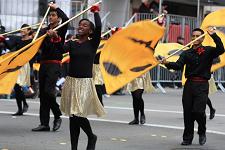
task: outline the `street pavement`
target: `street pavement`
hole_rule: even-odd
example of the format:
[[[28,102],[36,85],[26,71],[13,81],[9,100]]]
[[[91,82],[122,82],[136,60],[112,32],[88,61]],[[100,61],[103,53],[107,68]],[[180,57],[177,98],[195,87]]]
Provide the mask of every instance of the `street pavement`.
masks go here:
[[[181,101],[182,91],[181,89],[166,89],[167,93],[163,94],[158,91],[152,94],[146,94],[143,96],[145,103],[146,125],[128,125],[128,122],[133,119],[132,100],[131,95],[124,95],[120,96],[114,95],[108,98],[103,99],[107,114],[107,115],[101,118],[96,118],[94,115],[89,117],[93,131],[98,137],[96,148],[96,150],[225,150],[225,93],[219,92],[210,96],[213,105],[216,109],[216,115],[213,120],[209,120],[208,117],[209,110],[207,106],[207,141],[205,145],[201,146],[198,143],[198,136],[196,131],[192,146],[181,146],[183,127],[183,118]],[[16,112],[17,108],[15,99],[2,99],[0,102],[0,150],[70,150],[69,125],[68,117],[63,116],[63,122],[61,128],[56,132],[32,132],[31,129],[39,125],[39,99],[28,99],[29,109],[23,116],[17,117],[12,117],[11,114]],[[81,130],[79,142],[79,150],[85,150],[87,143],[87,135]],[[51,118],[50,126],[52,127],[53,118]],[[60,97],[56,100],[60,101]],[[197,124],[195,124],[195,128],[197,128]]]

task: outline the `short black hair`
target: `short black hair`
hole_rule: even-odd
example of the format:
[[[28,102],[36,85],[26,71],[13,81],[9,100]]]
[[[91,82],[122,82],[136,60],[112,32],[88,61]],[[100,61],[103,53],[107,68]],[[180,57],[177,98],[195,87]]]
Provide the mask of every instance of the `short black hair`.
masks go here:
[[[20,27],[22,28],[29,27],[29,25],[28,24],[24,24]],[[31,30],[31,28],[26,28],[29,30]]]
[[[48,15],[52,12],[55,12],[57,16],[58,17],[59,17],[58,13],[56,9],[50,9]]]
[[[81,19],[79,22],[79,24],[83,21],[88,21],[90,24],[90,28],[94,33],[95,29],[95,26],[92,21],[89,20],[89,19],[83,18],[85,19]],[[90,37],[92,36],[91,34]]]
[[[192,30],[192,32],[197,31],[201,32],[202,36],[204,33],[204,31],[203,30],[199,28],[196,28]]]

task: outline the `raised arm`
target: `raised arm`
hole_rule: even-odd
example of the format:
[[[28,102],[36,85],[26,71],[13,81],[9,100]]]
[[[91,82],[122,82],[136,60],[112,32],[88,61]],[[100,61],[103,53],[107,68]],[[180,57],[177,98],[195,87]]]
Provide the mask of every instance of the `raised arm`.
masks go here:
[[[215,58],[224,53],[225,52],[223,43],[222,42],[219,36],[215,33],[211,34],[210,35],[214,41],[216,45],[216,48],[213,49],[212,52],[214,58]]]
[[[95,30],[93,34],[92,39],[91,41],[93,46],[94,46],[96,50],[96,52],[99,45],[101,38],[101,29],[102,25],[100,17],[98,11],[99,13],[99,6],[92,6],[91,10],[94,14],[95,26]]]

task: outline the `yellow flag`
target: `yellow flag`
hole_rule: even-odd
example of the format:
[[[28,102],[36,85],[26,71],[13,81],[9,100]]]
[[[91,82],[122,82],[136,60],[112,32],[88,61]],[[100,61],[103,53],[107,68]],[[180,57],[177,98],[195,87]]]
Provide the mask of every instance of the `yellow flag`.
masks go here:
[[[40,67],[40,63],[33,63],[33,70],[39,71]]]
[[[185,78],[185,75],[186,65],[184,65],[182,75],[182,86],[184,86],[186,82],[187,78]]]
[[[31,59],[33,58],[33,57],[37,52],[43,41],[46,36],[47,35],[43,35],[34,42],[30,43],[19,50],[10,54],[8,54],[5,58],[1,59],[0,60],[0,80],[8,73],[13,72],[18,70]]]
[[[96,53],[102,52],[100,51],[102,50],[104,46],[107,41],[108,40],[101,40],[100,44],[99,45],[98,49]]]
[[[102,73],[106,88],[107,93],[110,94],[114,92],[136,78],[141,75],[145,73],[154,67],[158,64],[158,62],[153,55],[155,47],[159,40],[164,34],[165,29],[164,28],[149,20],[145,20],[132,24],[126,28],[114,34],[105,44],[100,56],[100,68]]]
[[[0,80],[0,94],[9,94],[7,95],[11,94],[12,90],[13,89],[18,77],[20,70],[19,70],[12,72],[8,73],[1,79]]]
[[[225,18],[225,8],[211,13],[206,16],[203,21],[201,27],[204,31],[206,31],[208,27],[213,26],[217,27],[217,31],[216,32],[217,34],[221,39],[225,47],[225,29],[224,31],[225,27],[225,22],[223,18]],[[225,66],[225,54],[221,54],[217,62],[212,66],[211,71],[213,72],[224,66]],[[203,44],[205,46],[211,46],[215,47],[216,46],[212,38],[207,34],[204,39]]]
[[[62,58],[61,63],[64,63],[70,60],[69,52],[63,54],[63,60]]]
[[[160,55],[161,56],[165,57],[165,58],[167,57],[176,51],[184,47],[183,45],[176,43],[161,43],[157,44],[157,45],[155,49],[154,56],[156,57]],[[175,62],[179,59],[179,55],[184,51],[182,50],[180,50],[180,51],[176,53],[176,54],[171,57],[166,60],[170,62]],[[160,66],[164,67],[165,68],[166,68],[165,65],[160,64]]]

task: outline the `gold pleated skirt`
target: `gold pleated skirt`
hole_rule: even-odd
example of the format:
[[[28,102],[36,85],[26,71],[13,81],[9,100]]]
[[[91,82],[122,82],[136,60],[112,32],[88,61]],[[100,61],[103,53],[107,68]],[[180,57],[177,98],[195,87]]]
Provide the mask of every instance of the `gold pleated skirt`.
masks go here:
[[[20,68],[18,77],[16,83],[20,85],[21,86],[30,86],[30,67],[29,63],[26,63],[25,65]]]
[[[61,103],[60,107],[62,112],[66,114],[65,115],[69,116],[73,115],[81,117],[86,117],[89,115],[96,115],[100,117],[106,114],[103,107],[98,98],[93,80],[92,78],[75,78],[67,76],[62,90]]]
[[[138,89],[144,89],[144,92],[147,93],[151,93],[155,91],[154,85],[153,87],[151,80],[150,75],[151,74],[147,73],[135,79],[129,83],[127,85],[125,89],[128,92],[132,92]]]
[[[208,80],[209,84],[209,94],[213,94],[217,92],[217,89],[214,78],[210,78],[209,82]]]
[[[94,84],[97,85],[103,85],[104,83],[102,75],[100,69],[100,65],[98,64],[94,64],[93,67],[93,76]]]

